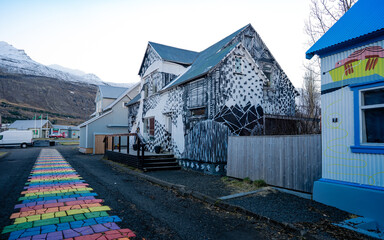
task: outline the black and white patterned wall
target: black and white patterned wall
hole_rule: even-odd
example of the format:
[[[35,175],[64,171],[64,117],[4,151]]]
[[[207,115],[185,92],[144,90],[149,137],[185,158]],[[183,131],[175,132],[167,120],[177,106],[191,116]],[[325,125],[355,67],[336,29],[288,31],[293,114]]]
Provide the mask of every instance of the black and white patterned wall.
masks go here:
[[[159,94],[155,94],[153,95],[152,95],[143,100],[143,110],[142,115],[143,113],[143,118],[145,118],[145,116],[148,110],[153,109],[155,109],[157,105],[158,104],[160,99],[160,95]]]
[[[148,47],[145,54],[143,63],[142,64],[139,74],[142,78],[145,72],[148,68],[151,65],[156,61],[161,60],[157,53],[154,51],[152,47]]]
[[[174,88],[169,91],[168,92],[166,97],[167,97],[166,103],[163,109],[162,108],[162,113],[170,115],[172,122],[172,124],[176,126],[177,128],[178,124],[177,119],[179,115],[182,115],[183,111],[183,90],[179,87],[175,88]]]
[[[136,102],[138,103],[133,104],[128,107],[128,132],[132,132],[136,130],[131,128],[134,126],[133,125],[136,123],[137,119],[138,112],[140,104],[140,102]]]
[[[185,137],[185,150],[179,162],[183,167],[191,168],[197,170],[210,173],[217,174],[225,172],[225,167],[227,159],[228,135],[229,137],[230,132],[228,127],[221,123],[216,122],[212,120],[206,120],[195,124]]]
[[[156,120],[155,121],[155,130],[153,138],[148,139],[146,146],[147,150],[151,152],[154,152],[155,146],[161,146],[161,150],[168,152],[172,150],[172,142],[171,135],[165,128],[165,127]]]
[[[293,85],[272,55],[261,38],[251,26],[248,26],[243,32],[235,37],[228,45],[230,45],[240,40],[254,60],[263,72],[270,78],[269,82],[265,83],[264,96],[265,103],[263,104],[266,114],[295,115],[295,98],[297,93]]]

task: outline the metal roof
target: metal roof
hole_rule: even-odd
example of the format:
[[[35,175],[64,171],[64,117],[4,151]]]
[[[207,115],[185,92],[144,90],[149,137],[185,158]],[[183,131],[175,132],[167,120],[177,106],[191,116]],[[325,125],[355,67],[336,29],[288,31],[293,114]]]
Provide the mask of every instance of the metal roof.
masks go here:
[[[198,56],[193,63],[186,72],[172,82],[167,86],[163,89],[167,89],[181,84],[204,75],[221,61],[238,43],[237,42],[229,46],[227,46],[234,38],[237,35],[247,27],[249,26],[249,24],[244,27],[240,29],[218,42],[204,50],[205,51],[200,52]]]
[[[102,98],[110,98],[115,99],[117,98],[123,93],[127,90],[128,90],[128,88],[116,87],[103,85],[99,85],[99,87],[100,93]]]
[[[311,59],[316,54],[321,54],[336,50],[344,47],[348,44],[349,45],[357,43],[360,41],[378,36],[384,33],[384,0],[360,0],[349,10],[306,52],[306,58]]]
[[[17,120],[9,126],[9,129],[27,130],[29,129],[40,128],[46,124],[46,123],[50,121],[46,120],[42,120],[39,119],[35,120]]]
[[[127,103],[128,106],[138,102],[141,98],[141,94],[139,92],[139,94],[135,96],[132,100]]]
[[[152,42],[149,42],[149,43],[162,59],[166,61],[189,65],[194,61],[198,54],[198,52],[177,48]]]

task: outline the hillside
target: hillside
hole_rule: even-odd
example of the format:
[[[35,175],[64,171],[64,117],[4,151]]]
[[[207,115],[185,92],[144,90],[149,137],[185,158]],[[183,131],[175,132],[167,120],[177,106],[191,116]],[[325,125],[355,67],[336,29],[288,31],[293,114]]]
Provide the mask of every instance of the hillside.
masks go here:
[[[18,119],[32,119],[35,114],[38,115],[44,114],[44,119],[48,113],[50,121],[59,124],[65,124],[76,125],[89,118],[89,116],[95,109],[94,99],[98,88],[94,85],[65,81],[47,77],[27,75],[7,73],[0,70],[0,111],[3,123],[12,122]]]
[[[49,118],[53,123],[67,125],[76,125],[88,119],[95,109],[95,105],[94,101],[97,89],[97,85],[105,85],[130,87],[133,84],[120,84],[107,82],[103,82],[100,78],[93,74],[67,68],[57,65],[46,66],[35,61],[27,55],[25,51],[14,47],[6,42],[0,41],[0,112],[3,123],[11,123],[19,119],[32,119],[35,115],[39,116],[43,114],[45,119],[48,113]]]

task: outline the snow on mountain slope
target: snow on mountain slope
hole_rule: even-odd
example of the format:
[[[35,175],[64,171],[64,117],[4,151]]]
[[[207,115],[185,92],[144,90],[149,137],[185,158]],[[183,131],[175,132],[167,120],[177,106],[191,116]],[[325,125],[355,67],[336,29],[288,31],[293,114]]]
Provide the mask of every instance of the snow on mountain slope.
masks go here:
[[[5,42],[0,41],[0,70],[1,70],[7,73],[21,74],[48,77],[66,81],[77,82],[96,85],[106,85],[103,81],[94,74],[87,74],[79,75],[75,74],[55,68],[49,67],[39,63],[33,60],[22,50],[16,49],[11,45]],[[64,70],[66,68],[60,67]]]

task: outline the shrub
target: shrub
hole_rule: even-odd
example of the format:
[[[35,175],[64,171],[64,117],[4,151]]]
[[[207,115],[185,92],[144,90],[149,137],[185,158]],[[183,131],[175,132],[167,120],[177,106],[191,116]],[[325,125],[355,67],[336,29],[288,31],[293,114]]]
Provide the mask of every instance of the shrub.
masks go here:
[[[256,180],[253,182],[254,186],[259,187],[257,188],[266,187],[267,186],[266,182],[264,180],[260,179],[258,180]]]

